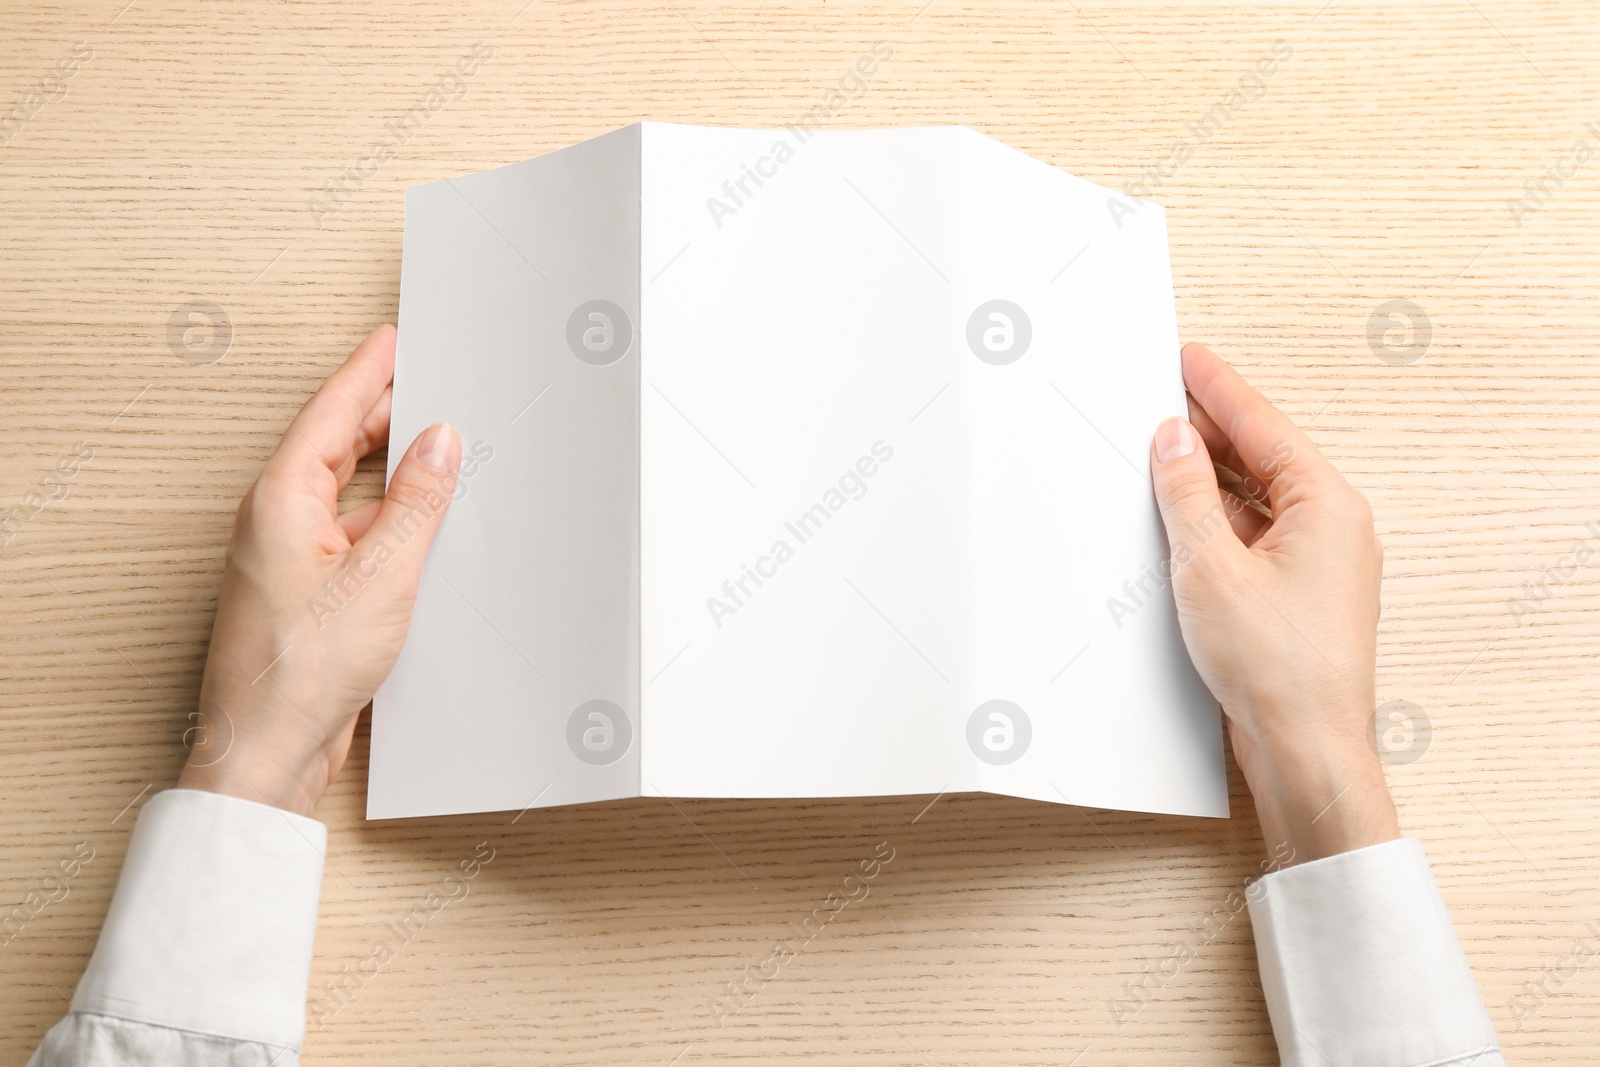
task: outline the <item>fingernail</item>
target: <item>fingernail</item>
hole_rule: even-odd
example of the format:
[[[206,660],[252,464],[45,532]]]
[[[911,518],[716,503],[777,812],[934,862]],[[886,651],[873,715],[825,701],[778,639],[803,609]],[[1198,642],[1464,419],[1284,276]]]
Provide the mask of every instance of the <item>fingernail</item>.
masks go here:
[[[446,423],[439,423],[428,428],[423,434],[418,445],[417,458],[428,468],[438,473],[453,473],[458,465],[460,457],[460,438],[454,427]]]
[[[1167,419],[1159,425],[1155,438],[1155,448],[1157,461],[1163,464],[1190,454],[1195,450],[1194,430],[1186,420],[1177,417]]]

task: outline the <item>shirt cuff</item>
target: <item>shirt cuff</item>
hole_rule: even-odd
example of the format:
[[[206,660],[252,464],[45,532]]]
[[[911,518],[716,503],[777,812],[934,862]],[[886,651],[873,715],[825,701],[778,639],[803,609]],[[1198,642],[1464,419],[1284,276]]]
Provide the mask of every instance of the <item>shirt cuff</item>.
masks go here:
[[[251,801],[204,791],[173,789],[155,795],[141,810],[98,944],[72,1002],[77,1010],[216,1036],[298,1049],[305,1034],[305,1007],[326,842],[326,827],[314,820]]]
[[[1284,1067],[1357,1063],[1367,1067],[1411,1067],[1465,1063],[1478,1057],[1475,1067],[1501,1063],[1496,1035],[1419,841],[1408,837],[1293,866],[1264,876],[1247,893],[1265,996]]]

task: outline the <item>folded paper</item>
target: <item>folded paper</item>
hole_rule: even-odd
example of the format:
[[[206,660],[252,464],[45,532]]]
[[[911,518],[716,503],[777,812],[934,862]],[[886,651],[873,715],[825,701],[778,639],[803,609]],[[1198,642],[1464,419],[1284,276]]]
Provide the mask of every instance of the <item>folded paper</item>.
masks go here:
[[[431,549],[408,643],[374,705],[368,817],[382,818],[525,808],[644,795],[777,798],[986,791],[1059,803],[1210,816],[1228,813],[1219,714],[1181,644],[1170,586],[1169,552],[1148,479],[1149,440],[1161,418],[1185,412],[1163,210],[1085,182],[963,127],[840,131],[721,129],[642,123],[533,160],[408,190],[390,464],[428,423],[448,420],[462,431],[466,457],[450,511]]]

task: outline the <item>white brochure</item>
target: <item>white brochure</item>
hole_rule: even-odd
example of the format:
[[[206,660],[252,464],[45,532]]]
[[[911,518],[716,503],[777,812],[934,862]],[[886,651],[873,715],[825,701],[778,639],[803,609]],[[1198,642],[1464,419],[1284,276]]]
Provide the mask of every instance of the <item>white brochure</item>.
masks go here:
[[[964,127],[849,131],[725,129],[642,123],[533,160],[408,190],[390,464],[428,423],[448,420],[461,430],[466,458],[451,509],[431,550],[408,643],[373,707],[369,818],[507,810],[636,796],[761,798],[986,792],[1107,808],[1226,817],[1228,812],[1219,710],[1186,656],[1166,575],[1167,547],[1148,478],[1148,447],[1158,422],[1185,411],[1163,210],[1064,173]]]

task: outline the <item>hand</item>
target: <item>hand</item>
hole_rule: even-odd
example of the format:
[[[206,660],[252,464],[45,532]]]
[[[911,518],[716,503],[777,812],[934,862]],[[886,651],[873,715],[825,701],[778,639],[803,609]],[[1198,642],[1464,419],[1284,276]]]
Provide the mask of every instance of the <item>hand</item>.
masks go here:
[[[1400,831],[1373,737],[1376,640],[1383,555],[1368,502],[1320,454],[1306,435],[1206,347],[1189,343],[1181,352],[1191,420],[1169,419],[1158,427],[1152,447],[1153,482],[1173,553],[1173,585],[1184,641],[1203,680],[1226,712],[1234,752],[1254,797],[1267,844],[1275,850],[1287,844],[1299,862],[1397,838]],[[1265,510],[1221,492],[1213,460],[1232,472]]]
[[[389,672],[406,638],[425,554],[451,500],[461,455],[460,437],[449,425],[434,425],[418,436],[398,466],[383,499],[338,515],[337,499],[363,456],[385,445],[389,432],[396,331],[386,324],[373,332],[303,407],[240,506],[230,541],[202,686],[195,741],[178,786],[228,794],[309,815],[344,761],[359,714]]]

